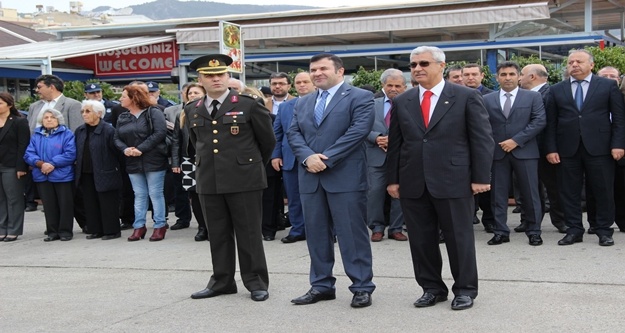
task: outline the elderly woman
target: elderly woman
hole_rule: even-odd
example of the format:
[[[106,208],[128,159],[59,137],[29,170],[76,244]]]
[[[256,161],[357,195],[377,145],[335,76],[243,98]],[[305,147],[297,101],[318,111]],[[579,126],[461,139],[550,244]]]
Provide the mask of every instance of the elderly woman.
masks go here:
[[[181,112],[178,118],[176,116],[174,131],[174,142],[172,152],[172,171],[177,174],[183,173],[182,181],[183,187],[188,193],[191,199],[191,204],[192,210],[198,224],[198,231],[194,238],[197,241],[204,241],[209,239],[204,216],[200,204],[198,195],[195,189],[195,169],[194,165],[195,159],[195,152],[192,145],[189,144],[189,135],[188,130],[184,125],[185,112]],[[191,83],[187,86],[185,98],[189,102],[196,102],[206,94],[205,89],[199,83]]]
[[[28,168],[23,158],[29,139],[30,134],[28,122],[16,109],[14,100],[11,94],[2,91],[0,95],[0,241],[10,242],[15,240],[23,233],[24,215],[24,208],[25,204],[23,199],[24,187],[22,177],[26,175]]]
[[[66,127],[64,118],[59,111],[52,109],[47,109],[39,114],[39,122],[43,125],[36,128],[24,155],[24,159],[29,166],[33,167],[32,176],[44,205],[44,211],[48,236],[43,240],[47,242],[58,240],[69,241],[73,236],[73,193],[74,165],[76,157],[75,139],[73,133]]]
[[[169,166],[165,139],[167,128],[166,122],[163,112],[153,104],[144,86],[136,85],[125,86],[120,99],[121,106],[129,110],[119,115],[114,139],[116,147],[126,156],[126,170],[129,176],[135,196],[134,209],[135,213],[134,230],[128,241],[136,241],[144,238],[147,231],[146,226],[146,218],[148,207],[148,196],[151,201],[153,209],[154,229],[149,241],[159,241],[164,239],[166,231],[166,211],[164,195],[164,181],[166,170]]]
[[[122,184],[119,161],[121,155],[114,142],[115,129],[109,124],[101,120],[105,113],[105,107],[101,102],[93,100],[84,100],[82,104],[81,114],[85,123],[76,129],[75,133],[77,154],[75,174],[76,186],[82,190],[87,222],[87,229],[91,234],[85,237],[89,239],[102,238],[104,241],[121,237],[121,232],[118,215],[119,199],[119,194]]]

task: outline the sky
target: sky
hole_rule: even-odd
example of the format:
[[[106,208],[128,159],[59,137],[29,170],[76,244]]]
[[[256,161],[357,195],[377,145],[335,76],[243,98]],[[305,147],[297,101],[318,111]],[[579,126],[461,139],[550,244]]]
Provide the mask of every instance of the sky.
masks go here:
[[[57,11],[69,11],[69,6],[70,0],[0,0],[2,7],[7,8],[17,9],[19,13],[28,13],[36,11],[36,5],[40,4],[44,6],[54,6]],[[296,3],[303,5],[323,7],[329,7],[352,6],[356,3],[359,6],[363,6],[376,4],[380,4],[379,0],[360,0],[356,1],[352,0],[317,0],[310,2],[303,2]],[[287,4],[287,3],[296,4],[288,1],[272,0],[212,0],[210,1],[234,4],[247,4],[264,5]],[[116,8],[121,8],[120,0],[82,0],[83,6],[83,10],[90,10],[102,5],[107,5]],[[153,1],[143,0],[124,0],[123,3],[126,6],[136,5]],[[397,4],[401,0],[391,1]],[[404,2],[410,2],[412,1],[402,1]]]

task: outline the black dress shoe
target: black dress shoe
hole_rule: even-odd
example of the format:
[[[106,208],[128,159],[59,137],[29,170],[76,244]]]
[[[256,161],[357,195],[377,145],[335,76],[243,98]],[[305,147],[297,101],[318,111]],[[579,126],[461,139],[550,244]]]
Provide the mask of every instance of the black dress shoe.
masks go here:
[[[255,301],[264,301],[268,299],[269,295],[267,291],[265,290],[254,290],[256,291],[251,291],[251,299]]]
[[[514,231],[517,232],[525,232],[527,229],[527,224],[525,223],[521,223],[520,225],[514,228]]]
[[[543,243],[543,241],[540,235],[534,234],[528,236],[529,240],[529,245],[536,246],[542,245]]]
[[[356,291],[352,299],[351,303],[351,307],[356,308],[368,307],[372,304],[372,300],[371,293],[366,291]]]
[[[61,238],[58,236],[50,236],[43,239],[44,242],[49,242],[58,240]]]
[[[266,235],[268,236],[263,236],[263,240],[266,241],[271,241],[275,240],[275,236],[270,236]]]
[[[614,245],[614,241],[612,237],[610,236],[600,236],[599,239],[599,245],[602,246],[610,246]],[[4,240],[7,241],[8,238]]]
[[[430,307],[435,305],[436,303],[445,301],[448,299],[446,295],[435,295],[429,292],[425,292],[420,298],[415,301],[413,305],[420,308],[423,307]]]
[[[497,234],[486,243],[489,245],[499,245],[503,243],[507,243],[510,241],[509,236],[502,235],[498,234]]]
[[[297,298],[291,300],[291,303],[298,305],[305,305],[317,303],[317,302],[327,300],[334,300],[337,296],[333,293],[323,293],[312,288],[305,294]]]
[[[121,232],[117,232],[119,233],[113,234],[103,235],[101,239],[104,240],[109,240],[119,238],[121,237]]]
[[[5,242],[9,242],[16,241],[18,237],[19,236],[15,236],[11,237],[7,236],[2,240]],[[613,242],[612,240],[612,244],[613,246]]]
[[[595,228],[591,226],[591,227],[588,228],[587,233],[590,234],[596,234],[596,230]]]
[[[93,234],[86,236],[86,239],[95,239],[103,237],[103,234],[97,233],[95,234]]]
[[[61,236],[60,239],[62,241],[68,241],[72,240],[73,237],[71,236]]]
[[[583,241],[583,236],[576,236],[572,234],[568,234],[565,236],[559,242],[558,240],[558,245],[571,245],[575,243],[578,243]]]
[[[178,230],[182,229],[189,228],[190,225],[191,224],[178,221],[178,222],[171,226],[171,230]]]
[[[192,299],[199,299],[210,298],[226,294],[234,294],[237,292],[236,290],[223,292],[216,291],[209,288],[206,288],[202,290],[194,293],[191,296]]]
[[[456,296],[455,296],[451,303],[451,309],[454,310],[462,310],[470,308],[473,306],[473,300],[470,296],[462,295],[458,295]]]
[[[439,232],[439,244],[441,244],[445,243],[445,238],[443,233],[440,229]]]
[[[281,241],[283,243],[294,243],[298,241],[302,241],[306,239],[306,237],[304,236],[297,236],[287,235],[287,236],[282,238]]]
[[[492,224],[487,224],[489,223],[485,224],[484,225],[484,229],[486,233],[493,233],[493,228]]]
[[[521,213],[521,211],[522,211],[520,206],[516,206],[512,211],[512,213],[519,214],[517,213]]]
[[[28,206],[25,208],[25,212],[32,212],[37,210],[37,207],[35,206]]]
[[[480,224],[480,219],[476,216],[474,214],[473,220],[473,224]]]
[[[567,233],[567,229],[569,229],[563,224],[561,225],[554,225],[558,231],[558,232],[562,234],[566,234]]]
[[[126,230],[133,229],[133,224],[131,223],[122,222],[120,225],[120,229],[122,230]]]
[[[198,242],[200,241],[204,241],[209,240],[209,238],[208,233],[206,229],[198,229],[198,231],[194,238],[194,240]]]

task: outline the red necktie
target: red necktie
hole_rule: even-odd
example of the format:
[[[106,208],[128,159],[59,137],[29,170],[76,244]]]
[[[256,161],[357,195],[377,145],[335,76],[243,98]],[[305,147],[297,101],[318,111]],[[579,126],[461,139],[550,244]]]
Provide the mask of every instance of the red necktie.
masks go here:
[[[427,90],[424,93],[423,100],[421,104],[421,109],[424,122],[426,128],[427,128],[429,124],[430,114],[430,107],[431,101],[430,99],[433,94],[431,91]]]

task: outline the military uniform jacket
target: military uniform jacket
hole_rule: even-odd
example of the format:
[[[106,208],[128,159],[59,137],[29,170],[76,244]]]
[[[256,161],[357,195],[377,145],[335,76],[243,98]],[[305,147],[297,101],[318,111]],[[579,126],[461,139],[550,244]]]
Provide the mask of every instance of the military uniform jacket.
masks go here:
[[[271,118],[267,109],[250,96],[230,92],[213,119],[205,105],[206,97],[185,106],[184,111],[186,113],[185,124],[189,130],[189,138],[196,151],[196,189],[198,194],[221,194],[260,190],[267,187],[265,166],[268,162],[276,142],[273,130]]]

